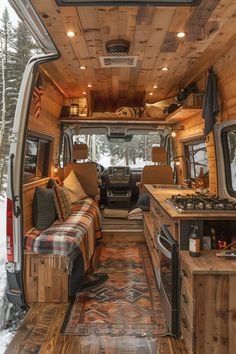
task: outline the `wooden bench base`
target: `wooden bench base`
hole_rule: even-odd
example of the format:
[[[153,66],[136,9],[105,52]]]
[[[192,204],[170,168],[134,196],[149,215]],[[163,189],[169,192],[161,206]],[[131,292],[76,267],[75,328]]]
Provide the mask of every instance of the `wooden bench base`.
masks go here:
[[[42,303],[46,302],[55,303],[64,303],[68,302],[69,276],[66,269],[58,269],[52,266],[52,260],[53,256],[43,255],[31,253],[25,253],[25,292],[27,301],[29,304],[38,302]]]

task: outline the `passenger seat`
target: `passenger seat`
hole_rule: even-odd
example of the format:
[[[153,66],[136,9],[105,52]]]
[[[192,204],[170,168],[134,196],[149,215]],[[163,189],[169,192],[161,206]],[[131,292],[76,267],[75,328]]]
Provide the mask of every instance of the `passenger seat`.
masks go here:
[[[139,187],[140,195],[148,191],[144,188],[144,184],[173,184],[174,182],[173,176],[173,172],[171,167],[167,165],[167,153],[164,147],[153,147],[152,150],[152,161],[156,164],[154,165],[148,165],[143,168],[143,170]]]

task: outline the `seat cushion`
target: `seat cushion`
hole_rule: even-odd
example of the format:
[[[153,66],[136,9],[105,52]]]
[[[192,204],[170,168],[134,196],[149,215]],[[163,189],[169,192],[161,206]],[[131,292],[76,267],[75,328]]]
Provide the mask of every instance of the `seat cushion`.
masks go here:
[[[55,220],[57,216],[57,214],[54,202],[54,194],[52,189],[47,188],[43,188],[37,187],[35,191],[33,202],[33,224],[36,229],[40,231],[45,229],[49,227]]]
[[[53,193],[55,205],[57,213],[57,215],[60,221],[65,221],[68,217],[70,215],[71,209],[71,205],[72,203],[70,194],[69,190],[65,187],[63,186],[61,187],[56,185],[56,186],[53,187]]]
[[[69,175],[68,175],[64,181],[64,186],[69,190],[71,198],[72,203],[78,202],[78,201],[87,197],[87,195],[84,190],[79,181],[76,175],[72,169]]]

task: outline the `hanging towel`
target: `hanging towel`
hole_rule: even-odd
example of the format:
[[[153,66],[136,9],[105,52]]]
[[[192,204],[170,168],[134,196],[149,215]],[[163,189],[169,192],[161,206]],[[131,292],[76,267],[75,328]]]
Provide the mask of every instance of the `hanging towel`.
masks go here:
[[[218,93],[217,84],[217,80],[216,76],[212,67],[208,69],[208,74],[206,87],[206,91],[204,96],[203,105],[202,116],[205,120],[204,135],[204,139],[213,129],[214,125],[216,121],[216,117],[220,110],[219,104]]]

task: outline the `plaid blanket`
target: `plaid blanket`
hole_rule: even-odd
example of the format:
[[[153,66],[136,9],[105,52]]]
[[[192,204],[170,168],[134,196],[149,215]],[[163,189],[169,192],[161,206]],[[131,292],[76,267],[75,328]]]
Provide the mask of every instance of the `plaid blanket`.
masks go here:
[[[99,209],[96,202],[90,198],[86,198],[73,205],[72,210],[67,220],[63,222],[57,220],[47,229],[41,232],[41,233],[35,229],[31,230],[26,236],[26,250],[41,254],[51,254],[64,257],[74,254],[78,247],[83,256],[85,272],[89,267],[91,258],[93,255],[95,248],[95,240],[101,237],[101,218]]]

